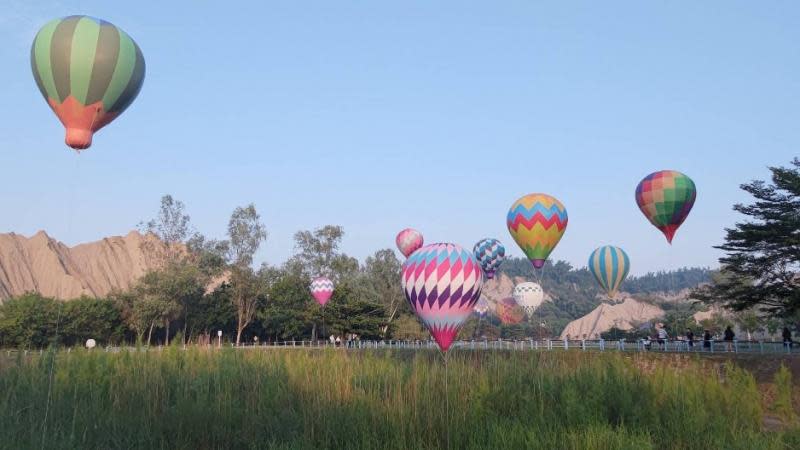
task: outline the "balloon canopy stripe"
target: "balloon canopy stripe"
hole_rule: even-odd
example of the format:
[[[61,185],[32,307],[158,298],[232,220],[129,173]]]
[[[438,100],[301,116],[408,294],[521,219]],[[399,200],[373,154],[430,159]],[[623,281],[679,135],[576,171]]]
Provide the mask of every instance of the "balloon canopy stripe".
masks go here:
[[[423,247],[413,253],[403,265],[402,278],[404,293],[409,304],[434,337],[442,350],[447,351],[458,330],[466,319],[472,312],[475,304],[479,300],[483,279],[482,272],[473,254],[454,244],[433,244]]]
[[[616,295],[620,286],[629,273],[630,267],[630,261],[628,256],[621,248],[612,246],[604,246],[593,251],[589,258],[588,267],[597,280],[600,285],[607,293],[610,298],[614,298]]]
[[[529,194],[517,200],[510,208],[507,217],[507,225],[511,235],[536,268],[541,268],[549,255],[561,239],[568,224],[568,215],[565,207],[555,198],[546,194]]]
[[[142,86],[145,74],[145,62],[141,51],[133,40],[124,32],[112,24],[101,20],[84,16],[73,16],[48,22],[37,34],[31,48],[31,66],[35,81],[42,95],[67,129],[67,144],[76,149],[87,148],[91,143],[91,134],[110,122],[127,108],[137,96]]]

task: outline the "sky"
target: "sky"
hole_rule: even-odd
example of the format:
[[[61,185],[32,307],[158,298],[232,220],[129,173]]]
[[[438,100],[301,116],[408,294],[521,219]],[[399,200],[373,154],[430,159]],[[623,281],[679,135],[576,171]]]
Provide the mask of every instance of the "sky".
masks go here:
[[[522,256],[505,227],[506,210],[520,195],[542,191],[561,199],[569,213],[569,228],[551,257],[584,267],[592,249],[605,244],[619,245],[631,256],[633,274],[685,266],[716,266],[725,229],[740,220],[731,205],[750,200],[738,185],[769,176],[768,166],[785,165],[798,154],[800,139],[800,3],[788,1],[567,2],[381,1],[176,1],[144,2],[4,0],[0,23],[0,86],[5,107],[0,108],[0,161],[5,187],[0,199],[0,231],[30,235],[41,229],[70,245],[126,233],[157,214],[160,197],[167,193],[184,202],[198,232],[223,239],[231,212],[238,206],[254,203],[270,233],[256,260],[278,265],[292,254],[294,232],[339,223],[346,231],[341,250],[362,260],[380,248],[394,248],[395,233],[408,226],[421,230],[427,242],[453,242],[469,247],[483,237],[498,237],[513,256]],[[52,18],[82,13],[112,22],[134,38],[144,53],[148,69],[141,95],[123,115],[96,135],[92,148],[78,155],[63,144],[63,129],[38,92],[29,67],[30,46],[37,29]],[[634,202],[635,186],[646,174],[663,169],[681,170],[695,181],[699,193],[693,210],[670,247],[660,232],[646,221]]]

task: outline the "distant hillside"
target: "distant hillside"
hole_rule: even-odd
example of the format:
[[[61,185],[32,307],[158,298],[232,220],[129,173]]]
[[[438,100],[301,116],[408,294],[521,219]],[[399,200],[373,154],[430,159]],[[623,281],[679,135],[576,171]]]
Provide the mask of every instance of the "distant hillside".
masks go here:
[[[135,231],[123,236],[108,237],[98,241],[69,247],[40,231],[30,238],[14,233],[0,234],[0,300],[30,292],[37,292],[43,295],[63,299],[71,299],[85,295],[97,297],[106,295],[113,289],[125,289],[134,281],[154,266],[154,258],[148,257],[148,253],[163,250],[163,244],[151,237],[146,237]]]
[[[494,301],[510,296],[514,285],[522,281],[535,281],[542,285],[547,301],[536,311],[535,322],[544,322],[553,333],[560,334],[569,323],[595,312],[602,302],[604,294],[599,288],[592,274],[585,267],[577,269],[565,261],[550,262],[540,271],[535,271],[528,259],[518,258],[510,258],[504,262],[500,269],[498,278],[487,283],[484,292],[487,297]],[[638,277],[629,277],[622,286],[622,296],[641,302],[652,304],[685,300],[690,289],[702,283],[710,281],[711,270],[704,268],[683,268],[675,271],[666,271],[651,273]],[[642,307],[634,308],[631,302],[630,307],[620,308],[603,308],[607,313],[614,312],[619,316],[609,320],[626,321],[637,321],[639,317],[625,317],[628,311],[641,311]],[[656,310],[645,308],[649,315]],[[581,329],[586,329],[585,325],[574,324]]]

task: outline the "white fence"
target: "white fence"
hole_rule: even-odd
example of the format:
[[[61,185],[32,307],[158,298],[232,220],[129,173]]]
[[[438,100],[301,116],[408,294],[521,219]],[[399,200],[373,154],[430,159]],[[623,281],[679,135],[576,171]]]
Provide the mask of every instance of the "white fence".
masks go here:
[[[721,341],[717,340],[703,341],[668,340],[660,342],[656,340],[640,340],[636,341],[616,340],[562,340],[548,339],[501,340],[475,340],[454,342],[451,348],[469,350],[546,351],[598,351],[696,353],[792,354],[800,354],[800,343],[786,344],[779,341]],[[233,347],[244,350],[285,348],[304,349],[335,348],[346,350],[387,349],[422,350],[428,349],[433,350],[439,349],[433,340],[422,341],[400,340],[357,340],[333,344],[329,341],[292,340],[260,343],[235,346],[229,343],[215,343],[204,347]],[[93,351],[117,352],[123,350],[160,351],[164,347],[108,347],[98,348]],[[9,356],[21,352],[26,355],[30,354],[43,353],[44,349],[28,350],[10,350],[2,350]],[[72,348],[67,348],[66,352],[71,352]]]

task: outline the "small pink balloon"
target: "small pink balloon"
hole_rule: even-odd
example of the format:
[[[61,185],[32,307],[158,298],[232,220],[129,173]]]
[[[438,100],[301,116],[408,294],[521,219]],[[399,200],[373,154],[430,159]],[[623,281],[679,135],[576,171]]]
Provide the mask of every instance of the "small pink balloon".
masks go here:
[[[312,295],[319,304],[323,307],[328,302],[332,295],[334,290],[334,283],[329,279],[323,276],[314,279],[310,285],[310,290]]]
[[[398,233],[396,240],[397,247],[405,257],[409,257],[414,252],[423,246],[423,237],[421,233],[415,229],[407,228]]]

